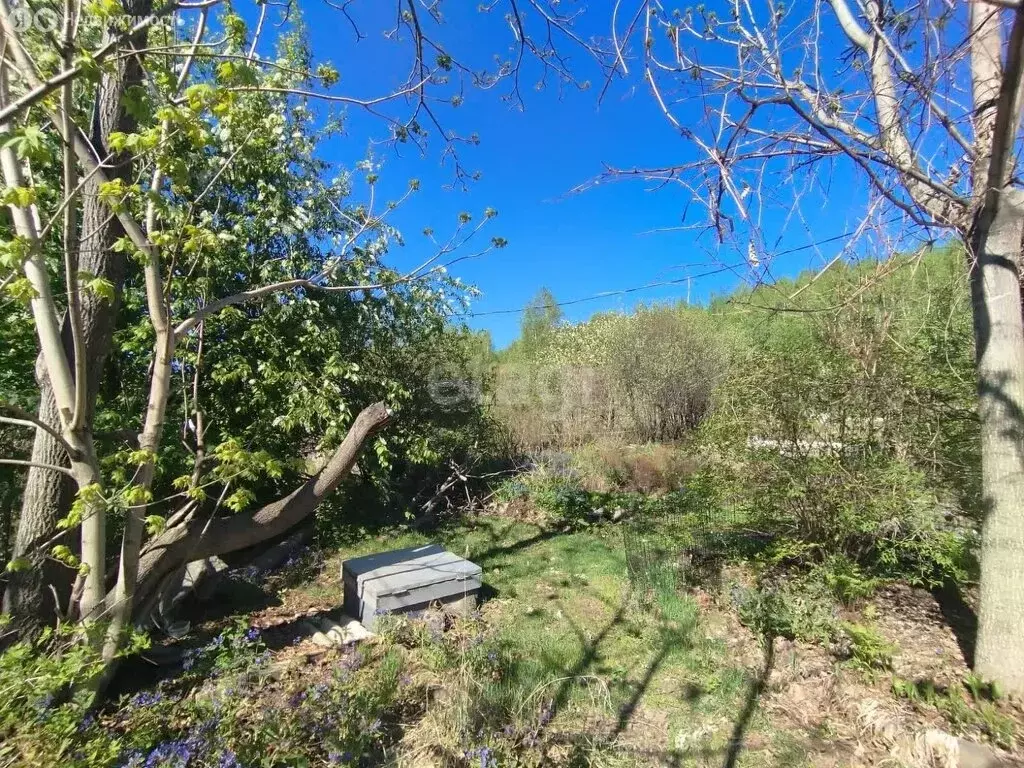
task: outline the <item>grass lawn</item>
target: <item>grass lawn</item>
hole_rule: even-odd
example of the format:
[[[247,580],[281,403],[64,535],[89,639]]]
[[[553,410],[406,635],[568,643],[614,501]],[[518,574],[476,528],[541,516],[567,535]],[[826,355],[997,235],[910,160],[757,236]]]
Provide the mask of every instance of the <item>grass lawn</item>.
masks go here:
[[[435,541],[483,566],[486,596],[473,626],[449,630],[455,639],[442,660],[426,646],[399,640],[386,629],[374,643],[382,647],[404,644],[408,669],[419,669],[428,681],[422,707],[400,722],[391,759],[398,765],[445,765],[460,753],[469,755],[468,765],[483,746],[505,756],[495,764],[624,766],[639,765],[708,766],[871,765],[881,755],[911,748],[916,733],[943,721],[926,707],[915,709],[891,696],[891,671],[871,672],[838,662],[823,647],[777,638],[770,647],[739,622],[728,585],[744,579],[742,572],[726,573],[724,586],[713,594],[699,589],[631,589],[621,528],[609,524],[562,531],[498,517],[482,517],[426,535],[406,532],[370,536],[329,556],[306,580],[281,589],[277,615],[331,608],[339,603],[338,572],[343,558]],[[482,676],[459,658],[483,636],[499,661],[491,674]],[[909,633],[922,644],[939,643],[947,657],[957,656],[955,640],[934,621]]]
[[[138,729],[151,727],[164,744],[197,732],[195,723],[214,714],[221,730],[198,735],[211,750],[236,750],[245,765],[385,765],[414,768],[528,766],[802,766],[941,765],[936,751],[953,734],[996,743],[1019,756],[1021,712],[1014,704],[963,695],[967,669],[960,647],[930,593],[892,584],[854,607],[831,604],[835,626],[855,627],[853,650],[832,647],[831,641],[763,640],[740,621],[739,597],[752,581],[748,567],[726,565],[715,587],[682,587],[663,579],[644,589],[629,577],[623,525],[606,523],[572,529],[484,515],[428,533],[354,531],[353,542],[329,553],[311,552],[256,585],[232,580],[194,625],[194,637],[212,638],[229,625],[259,629],[257,643],[208,641],[207,668],[174,673],[161,684],[163,710],[123,706],[104,721],[148,754]],[[485,593],[479,612],[468,618],[382,618],[377,636],[354,648],[319,648],[302,627],[308,616],[336,613],[341,602],[340,565],[348,557],[435,541],[483,566]],[[140,679],[134,692],[157,690]],[[222,651],[226,646],[242,649],[237,657]]]

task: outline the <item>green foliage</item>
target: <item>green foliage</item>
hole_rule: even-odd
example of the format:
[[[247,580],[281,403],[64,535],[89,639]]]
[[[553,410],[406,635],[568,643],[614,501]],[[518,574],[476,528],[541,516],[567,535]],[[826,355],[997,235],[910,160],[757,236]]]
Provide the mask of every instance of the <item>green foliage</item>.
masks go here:
[[[853,664],[867,671],[883,670],[891,668],[893,652],[897,649],[893,644],[889,642],[873,627],[863,624],[845,622],[840,626],[850,641],[851,659]]]
[[[883,580],[866,571],[862,566],[842,555],[832,555],[812,569],[812,575],[817,575],[841,603],[849,607],[874,593]]]
[[[497,431],[480,409],[486,366],[477,338],[452,318],[473,290],[440,271],[381,290],[358,292],[281,291],[213,313],[177,342],[165,430],[158,455],[142,457],[125,448],[125,435],[137,433],[147,406],[154,341],[142,268],[149,258],[123,237],[113,249],[128,260],[122,297],[110,282],[84,272],[76,276],[85,297],[120,301],[113,346],[100,382],[93,432],[104,475],[95,499],[80,499],[65,525],[77,526],[86,503],[103,504],[111,518],[110,535],[120,533],[122,516],[131,505],[147,502],[149,536],[188,499],[228,512],[247,511],[290,490],[341,442],[359,409],[381,399],[397,413],[387,435],[360,459],[360,482],[372,489],[390,515],[405,514],[410,500],[452,462],[488,461],[499,453]],[[139,125],[110,136],[111,149],[132,156],[144,173],[103,184],[97,193],[104,202],[141,219],[146,203],[155,201],[159,228],[148,234],[161,253],[172,322],[177,323],[215,299],[304,275],[323,274],[323,287],[394,283],[400,275],[386,263],[403,242],[400,234],[355,197],[353,174],[324,160],[323,147],[341,128],[306,101],[284,92],[332,83],[339,75],[328,63],[314,65],[301,30],[283,33],[270,70],[200,50],[181,98],[173,98],[179,69],[164,56],[147,59],[147,85],[125,94],[125,104]],[[33,368],[37,351],[31,315],[18,303],[0,299],[0,401],[36,410],[38,394]],[[60,179],[60,152],[52,133],[28,124],[9,139],[20,153],[33,156],[33,178]],[[28,250],[6,224],[1,224],[0,279],[21,298],[30,298],[26,282],[5,279],[19,268]],[[0,475],[4,538],[11,530],[24,470],[3,466]],[[10,203],[36,203],[51,214],[60,201],[51,186],[36,182],[31,188],[4,191]],[[441,378],[473,382],[469,396],[439,407],[428,384]],[[0,453],[21,457],[31,451],[31,431],[0,427]],[[226,11],[216,25],[243,54],[248,25],[235,14]],[[131,482],[140,464],[156,464],[151,498],[134,498]],[[60,226],[52,228],[42,253],[55,276],[62,272]],[[159,196],[140,181],[158,162],[169,183]],[[152,32],[155,40],[168,31],[158,21]],[[167,120],[172,131],[164,138],[161,123]],[[340,518],[340,505],[325,509]],[[67,289],[53,291],[60,303]]]
[[[710,411],[716,382],[726,374],[730,353],[729,333],[717,334],[720,323],[706,312],[683,306],[642,308],[632,315],[614,313],[599,315],[580,325],[562,325],[535,309],[536,328],[501,354],[495,389],[495,410],[508,425],[522,448],[574,447],[596,440],[616,439],[620,442],[678,441],[689,435]]]
[[[956,733],[971,736],[980,734],[1004,749],[1013,749],[1017,739],[1017,725],[1013,717],[1001,711],[994,702],[978,696],[979,688],[977,680],[969,676],[963,683],[973,702],[961,688],[940,686],[929,680],[910,681],[894,675],[891,686],[894,695],[909,701],[917,707],[937,710],[947,721]]]
[[[120,753],[123,742],[119,736],[110,734],[95,725],[95,718],[90,712],[93,697],[88,684],[103,668],[99,655],[81,632],[63,629],[57,631],[46,629],[36,639],[19,641],[6,649],[0,657],[0,690],[4,690],[4,705],[0,710],[0,760],[13,765],[38,766],[63,765],[84,767],[111,765]],[[134,653],[148,645],[144,638],[134,636],[123,653]]]
[[[732,598],[736,605],[740,620],[761,638],[781,637],[823,643],[827,643],[835,636],[837,623],[831,597],[825,587],[817,580],[795,578],[761,583],[756,588],[736,587],[732,589]]]
[[[280,707],[255,711],[248,703],[254,689],[274,684],[268,670],[268,656],[257,631],[238,621],[209,642],[186,653],[181,674],[154,689],[127,696],[102,712],[88,711],[89,693],[78,684],[101,669],[95,656],[84,643],[67,643],[46,647],[17,644],[0,657],[0,683],[11,698],[0,717],[1,757],[26,766],[191,765],[213,767],[268,764],[306,764],[336,761],[346,753],[354,763],[373,754],[386,735],[381,721],[402,706],[406,692],[401,690],[402,659],[395,654],[377,653],[373,648],[350,652],[314,686],[280,688]],[[364,669],[364,654],[376,657]]]
[[[860,570],[867,567],[872,577],[901,578],[919,586],[939,586],[947,580],[963,581],[970,570],[973,535],[946,530],[943,511],[924,474],[909,468],[903,462],[883,458],[844,460],[836,456],[792,457],[761,453],[751,459],[746,479],[753,519],[760,528],[776,536],[774,559],[813,561],[833,557],[830,577],[840,599],[854,599],[870,592],[871,579]]]
[[[573,523],[583,520],[588,512],[592,509],[590,496],[579,483],[567,478],[551,477],[544,477],[531,488],[531,498],[541,509],[547,512],[560,522]]]
[[[521,344],[526,354],[534,353],[545,345],[563,320],[563,313],[551,291],[546,288],[541,288],[531,301],[527,304],[523,312],[521,324]]]

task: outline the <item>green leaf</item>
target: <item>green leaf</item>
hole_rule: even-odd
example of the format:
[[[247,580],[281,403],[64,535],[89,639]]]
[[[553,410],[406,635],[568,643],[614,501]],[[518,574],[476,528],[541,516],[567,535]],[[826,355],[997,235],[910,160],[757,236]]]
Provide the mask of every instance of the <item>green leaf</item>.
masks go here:
[[[2,197],[2,203],[8,205],[13,205],[20,208],[26,208],[35,203],[37,198],[36,189],[33,187],[10,187],[3,190]]]
[[[38,126],[30,124],[15,132],[4,144],[4,148],[14,148],[19,158],[23,159],[36,157],[45,152],[45,134]]]
[[[330,87],[336,84],[340,78],[338,71],[332,65],[325,63],[318,66],[316,70],[316,77],[320,79],[325,87]]]
[[[80,563],[79,559],[75,556],[67,545],[56,545],[51,549],[51,554],[55,559],[71,568],[78,568]]]
[[[9,295],[16,300],[26,304],[39,296],[37,292],[29,279],[25,277],[21,277],[14,280],[6,286],[6,290]]]
[[[153,497],[152,493],[149,489],[139,486],[131,486],[124,494],[124,500],[130,506],[138,506],[149,503]]]
[[[89,278],[82,281],[82,289],[99,297],[109,302],[113,302],[115,298],[115,289],[113,283],[105,278],[88,276],[88,273],[83,273]]]
[[[124,199],[128,193],[129,189],[123,180],[118,178],[103,183],[99,187],[97,194],[98,198],[113,211],[117,212],[123,209],[123,205]]]
[[[202,487],[197,486],[195,487],[189,488],[186,494],[190,499],[197,501],[202,501],[206,499],[207,495],[205,491]]]
[[[240,488],[226,498],[223,505],[236,512],[239,512],[249,505],[255,499],[255,495],[249,490],[244,488]]]
[[[128,463],[136,465],[143,465],[151,463],[155,463],[157,458],[156,453],[148,449],[139,449],[131,451],[128,455]]]
[[[191,475],[182,475],[175,478],[172,482],[172,487],[178,490],[183,490],[187,489],[191,486],[192,480]]]
[[[19,557],[9,561],[6,565],[5,571],[13,573],[28,570],[32,564],[30,560],[26,557]]]
[[[145,518],[146,531],[149,535],[154,536],[158,535],[166,529],[166,518],[159,515],[150,515]]]
[[[122,103],[126,112],[140,123],[146,123],[150,118],[152,108],[148,91],[144,87],[137,85],[133,85],[126,90],[122,98]]]

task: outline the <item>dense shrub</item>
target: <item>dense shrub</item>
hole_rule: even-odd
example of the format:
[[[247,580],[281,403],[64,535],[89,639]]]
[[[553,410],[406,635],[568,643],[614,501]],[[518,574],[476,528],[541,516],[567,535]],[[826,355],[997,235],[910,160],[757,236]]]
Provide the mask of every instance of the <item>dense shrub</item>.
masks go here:
[[[659,444],[626,445],[610,440],[603,440],[582,448],[576,455],[576,463],[587,487],[597,491],[633,491],[645,493],[661,493],[680,490],[698,469],[698,461],[685,449],[679,446]]]
[[[973,536],[948,529],[939,501],[922,474],[897,461],[845,462],[829,456],[800,458],[762,456],[751,461],[749,473],[751,521],[776,539],[776,558],[819,562],[834,556],[868,569],[875,575],[905,579],[923,586],[937,586],[947,580],[960,581],[968,577]],[[797,548],[786,541],[801,543]]]
[[[601,315],[582,325],[554,327],[528,345],[515,346],[503,355],[496,370],[494,401],[496,413],[508,424],[522,449],[579,446],[598,439],[614,439],[620,442],[679,441],[689,434],[710,411],[716,384],[725,376],[730,358],[725,334],[716,337],[717,320],[709,314],[679,306],[646,308],[632,315],[616,314]]]

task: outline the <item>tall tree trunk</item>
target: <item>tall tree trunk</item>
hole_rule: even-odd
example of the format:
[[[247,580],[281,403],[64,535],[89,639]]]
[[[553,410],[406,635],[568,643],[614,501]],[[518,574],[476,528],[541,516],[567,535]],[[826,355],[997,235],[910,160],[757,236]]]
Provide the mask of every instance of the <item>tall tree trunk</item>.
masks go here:
[[[1024,226],[1024,194],[1008,191],[993,195],[977,216],[970,239],[972,247],[971,286],[976,344],[984,515],[981,557],[981,597],[975,669],[982,677],[996,681],[1007,691],[1024,695],[1024,328],[1019,277]]]
[[[28,557],[31,567],[10,573],[2,609],[22,625],[53,624],[64,608],[70,594],[68,569],[46,556],[39,546],[56,532],[56,523],[66,514],[74,493],[74,483],[66,474],[34,467],[29,470],[22,497],[22,505],[12,552],[12,557]],[[36,429],[31,461],[66,467],[67,457],[62,446],[46,432]],[[50,383],[40,359],[35,367],[41,395],[39,418],[46,423],[59,428],[60,420]]]
[[[46,553],[37,551],[39,543],[49,540],[57,531],[56,523],[67,515],[74,497],[74,486],[64,474],[34,467],[28,471],[13,553],[14,557],[28,556],[35,565],[12,579],[4,596],[3,607],[21,624],[52,624],[59,613],[50,585],[63,600],[70,594],[71,571],[51,562],[40,568]],[[126,255],[112,251],[111,244],[124,233],[106,205],[98,197],[98,182],[92,177],[83,185],[81,231],[77,268],[108,281],[114,286],[114,302],[87,291],[80,296],[83,338],[87,355],[87,411],[84,423],[87,430],[92,429],[96,401],[103,369],[110,347],[125,277]],[[101,156],[105,156],[108,137],[112,131],[133,132],[138,124],[121,106],[125,90],[142,82],[142,68],[135,58],[120,59],[103,77],[96,92],[89,140]],[[48,433],[37,429],[31,461],[66,467],[68,459],[61,447]],[[37,374],[41,394],[39,419],[59,430],[61,426],[51,386],[45,374]],[[130,180],[130,155],[112,159],[109,177]],[[150,12],[153,0],[131,0],[125,3],[125,12],[142,18]],[[93,546],[103,547],[105,532],[95,519],[90,532]],[[145,31],[133,43],[136,48],[145,48]],[[78,536],[68,535],[69,546]],[[45,370],[38,363],[37,372]]]

